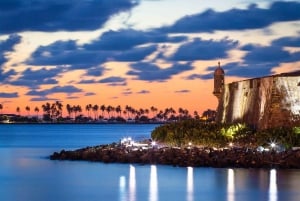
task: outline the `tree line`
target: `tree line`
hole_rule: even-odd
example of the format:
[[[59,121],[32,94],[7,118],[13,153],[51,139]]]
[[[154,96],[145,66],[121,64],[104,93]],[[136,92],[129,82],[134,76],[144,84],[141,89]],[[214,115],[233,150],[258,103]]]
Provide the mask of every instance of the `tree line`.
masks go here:
[[[30,120],[35,121],[39,120],[40,112],[42,112],[42,120],[45,121],[57,122],[72,121],[84,122],[89,121],[138,121],[146,122],[153,121],[158,121],[162,122],[167,121],[174,121],[188,119],[204,119],[209,121],[213,121],[217,112],[209,109],[205,111],[201,115],[196,111],[190,113],[190,111],[181,107],[176,110],[171,107],[163,109],[159,109],[154,106],[147,108],[135,108],[127,104],[123,109],[120,105],[115,106],[102,104],[103,105],[93,104],[88,104],[83,107],[80,105],[73,105],[67,104],[64,106],[60,101],[56,101],[52,103],[47,102],[41,106],[41,108],[36,106],[32,109],[29,105],[24,108],[27,113],[27,116],[21,116],[21,109],[18,105],[16,108],[17,118],[28,121]],[[2,114],[3,106],[4,105],[0,104],[0,114]],[[66,111],[67,116],[63,116],[63,111]],[[30,114],[33,110],[34,115]]]
[[[251,127],[245,124],[238,123],[232,124],[226,124],[208,123],[194,119],[186,120],[164,124],[154,129],[151,134],[152,139],[165,144],[172,146],[184,147],[189,146],[218,147],[224,147],[228,146],[239,147],[257,148],[259,146],[270,147],[273,142],[275,146],[281,146],[287,149],[300,146],[300,127],[281,127],[271,128],[264,130],[255,130]]]

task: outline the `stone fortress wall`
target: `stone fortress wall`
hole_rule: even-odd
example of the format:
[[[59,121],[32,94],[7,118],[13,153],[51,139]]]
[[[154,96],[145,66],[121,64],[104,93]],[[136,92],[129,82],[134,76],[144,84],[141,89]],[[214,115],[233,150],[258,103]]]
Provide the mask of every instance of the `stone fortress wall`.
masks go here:
[[[286,126],[300,126],[300,71],[297,72],[280,74],[271,76],[264,77],[245,80],[224,85],[221,91],[221,95],[219,97],[219,103],[217,111],[217,122],[222,123],[229,123],[242,122],[250,125],[259,130],[275,127]]]

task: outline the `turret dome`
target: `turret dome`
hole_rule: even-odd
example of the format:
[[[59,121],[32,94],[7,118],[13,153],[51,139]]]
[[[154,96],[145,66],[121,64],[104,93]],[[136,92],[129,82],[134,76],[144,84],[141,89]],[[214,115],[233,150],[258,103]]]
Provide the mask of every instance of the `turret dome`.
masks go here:
[[[214,70],[214,75],[224,75],[225,74],[224,71],[220,66],[220,62],[217,64],[219,64],[218,68],[216,68],[215,72]]]

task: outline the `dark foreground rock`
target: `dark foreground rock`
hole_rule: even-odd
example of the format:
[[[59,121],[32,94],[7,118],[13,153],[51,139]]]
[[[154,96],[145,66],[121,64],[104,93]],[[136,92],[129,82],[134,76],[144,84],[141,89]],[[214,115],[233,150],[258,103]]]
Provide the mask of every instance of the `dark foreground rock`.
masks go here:
[[[157,164],[177,166],[188,167],[186,166],[197,167],[206,167],[229,168],[279,168],[300,169],[300,150],[295,151],[291,150],[278,153],[274,151],[266,152],[259,152],[255,150],[243,149],[239,148],[218,150],[210,148],[186,148],[182,149],[169,147],[157,149],[158,148],[152,148],[145,150],[141,149],[135,150],[115,144],[104,145],[93,147],[89,147],[72,151],[67,151],[63,150],[59,153],[55,152],[50,157],[51,160],[75,160],[94,161],[108,163],[126,163],[149,164]]]

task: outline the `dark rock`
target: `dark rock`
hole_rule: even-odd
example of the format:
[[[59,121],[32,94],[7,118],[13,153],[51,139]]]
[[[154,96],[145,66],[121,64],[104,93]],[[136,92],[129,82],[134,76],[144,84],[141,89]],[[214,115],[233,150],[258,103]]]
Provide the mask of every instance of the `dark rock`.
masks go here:
[[[110,145],[105,145],[93,147],[88,147],[72,151],[67,151],[63,150],[60,152],[54,152],[50,157],[51,160],[74,160],[97,161],[107,163],[128,163],[151,164],[157,164],[187,167],[187,166],[198,167],[237,168],[300,168],[300,151],[293,151],[291,150],[279,153],[273,152],[257,152],[256,150],[242,149],[232,149],[216,150],[209,148],[202,148],[182,149],[167,147],[161,149],[133,150],[115,144]]]

